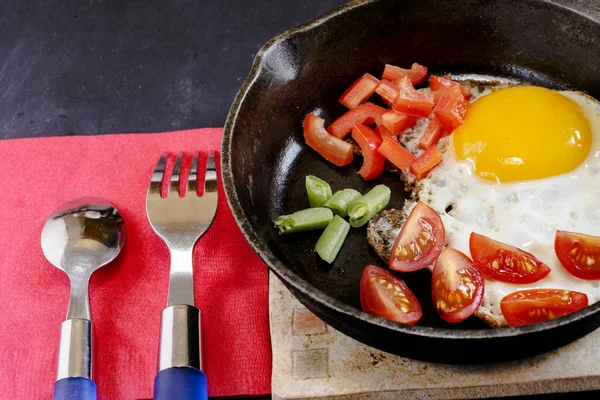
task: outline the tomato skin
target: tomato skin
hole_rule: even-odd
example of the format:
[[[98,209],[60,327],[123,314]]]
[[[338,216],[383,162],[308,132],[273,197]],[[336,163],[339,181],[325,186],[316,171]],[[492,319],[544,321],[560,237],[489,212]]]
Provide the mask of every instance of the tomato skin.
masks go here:
[[[417,117],[410,115],[399,113],[391,110],[382,115],[382,124],[390,134],[394,136],[404,133],[408,129],[413,127],[416,123]]]
[[[358,173],[365,180],[371,180],[380,176],[384,169],[385,157],[377,151],[382,142],[381,138],[370,128],[362,124],[358,124],[353,127],[352,137],[360,147],[362,152],[364,161],[362,166]]]
[[[330,134],[338,138],[342,139],[351,132],[353,125],[361,123],[375,123],[379,126],[382,122],[381,116],[387,111],[385,108],[369,103],[365,103],[345,113],[333,122],[327,129]]]
[[[403,145],[399,143],[397,139],[393,136],[385,136],[381,146],[376,150],[380,153],[399,169],[405,171],[409,168],[412,163],[416,158],[413,154],[408,151]]]
[[[389,268],[396,271],[405,272],[410,272],[422,269],[432,265],[441,253],[445,243],[445,229],[442,221],[439,215],[430,207],[426,204],[419,201],[408,217],[395,241],[388,260]]]
[[[385,102],[389,104],[393,102],[399,92],[399,88],[394,84],[386,79],[382,79],[374,91],[381,96]]]
[[[432,297],[434,306],[441,318],[450,323],[454,323],[463,321],[475,313],[483,301],[484,291],[484,278],[468,257],[459,251],[448,247],[442,251],[435,264],[432,274]],[[449,286],[455,283],[455,287]]]
[[[561,289],[530,289],[511,293],[504,297],[499,304],[503,315],[509,325],[513,327],[532,324],[560,317],[587,307],[589,303],[587,295],[583,293]]]
[[[410,169],[417,179],[421,179],[428,175],[430,171],[442,162],[443,158],[442,153],[438,150],[437,146],[432,146],[415,159],[411,165]]]
[[[600,237],[593,236],[558,230],[556,234],[554,247],[556,255],[563,266],[569,273],[576,277],[581,279],[592,280],[600,279]]]
[[[434,116],[430,121],[425,131],[422,135],[419,141],[419,147],[425,150],[429,148],[437,143],[441,137],[443,130],[442,126],[439,120]]]
[[[445,88],[443,88],[433,92],[434,105],[437,105],[442,96],[446,94],[451,96],[452,97],[464,97],[460,88],[460,86],[456,85],[457,86],[452,86]]]
[[[406,77],[394,82],[399,88],[399,92],[392,105],[393,110],[400,113],[423,117],[428,117],[434,107],[433,94],[415,90],[408,78]]]
[[[379,83],[379,80],[373,76],[367,73],[352,84],[341,96],[338,101],[343,105],[350,109],[354,109],[372,95]]]
[[[417,63],[413,63],[410,69],[404,69],[393,65],[387,64],[385,65],[383,75],[382,73],[382,78],[387,80],[392,81],[407,77],[413,85],[416,85],[424,80],[427,75],[427,67],[420,65]]]
[[[352,162],[354,157],[352,145],[342,140],[330,135],[324,128],[324,120],[313,114],[307,114],[304,120],[303,126],[304,134],[304,138],[307,145],[316,151],[327,160],[337,166],[343,166]]]
[[[405,324],[412,325],[419,321],[422,316],[422,309],[416,297],[410,290],[403,281],[384,269],[371,265],[367,265],[363,272],[360,285],[360,299],[363,311],[376,315],[383,318]]]
[[[453,131],[464,123],[464,119],[469,107],[469,102],[461,95],[450,95],[446,93],[440,97],[434,110],[434,114],[440,121],[444,129],[449,133]]]
[[[510,245],[496,241],[488,237],[472,232],[469,241],[471,255],[475,264],[485,276],[503,282],[517,284],[530,284],[539,281],[548,275],[552,271],[549,267],[530,253]]]
[[[461,88],[461,93],[467,100],[472,97],[471,88],[468,86],[459,84],[459,83],[446,78],[440,77],[431,74],[430,79],[430,88],[434,93],[434,100],[437,104],[437,100],[440,95],[436,98],[436,92],[447,88],[455,86]]]

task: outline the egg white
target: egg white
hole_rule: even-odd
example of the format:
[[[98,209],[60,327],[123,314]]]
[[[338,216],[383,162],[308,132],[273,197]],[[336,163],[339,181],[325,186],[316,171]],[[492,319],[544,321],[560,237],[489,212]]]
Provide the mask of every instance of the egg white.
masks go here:
[[[444,156],[444,161],[425,178],[416,183],[412,201],[405,202],[404,211],[406,216],[419,200],[425,202],[440,214],[446,230],[446,244],[470,256],[469,239],[471,232],[479,233],[528,251],[548,265],[552,271],[547,277],[533,284],[517,285],[486,279],[483,303],[478,311],[479,316],[498,326],[507,325],[499,306],[500,300],[506,295],[515,291],[536,288],[553,288],[573,290],[587,294],[590,305],[600,300],[600,281],[583,280],[570,275],[559,262],[553,247],[556,230],[564,230],[600,236],[600,102],[579,92],[560,92],[578,103],[590,123],[592,132],[592,146],[586,159],[576,169],[564,174],[537,180],[497,184],[478,177],[469,161],[456,159],[452,144],[452,136],[441,139],[437,146]],[[403,135],[399,140],[414,154],[418,155],[423,151],[417,147],[419,139],[429,120],[424,118],[419,120],[414,128]],[[506,82],[502,85],[486,89],[480,92],[475,88],[472,102],[496,89],[509,86],[512,82]]]

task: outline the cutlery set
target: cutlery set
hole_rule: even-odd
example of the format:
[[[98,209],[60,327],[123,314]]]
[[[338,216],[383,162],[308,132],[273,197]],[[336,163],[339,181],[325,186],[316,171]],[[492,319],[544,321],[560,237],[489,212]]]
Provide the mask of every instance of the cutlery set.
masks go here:
[[[165,243],[169,249],[171,261],[167,306],[162,312],[161,321],[158,364],[158,372],[155,378],[153,399],[157,400],[176,399],[207,399],[206,377],[202,370],[201,313],[194,303],[193,270],[193,249],[197,241],[210,227],[217,210],[218,190],[214,155],[209,155],[206,164],[203,190],[199,194],[199,154],[193,156],[187,179],[182,168],[183,160],[190,155],[178,154],[168,181],[167,154],[160,158],[152,174],[147,192],[146,207],[148,219],[154,231]],[[71,291],[66,321],[62,323],[56,383],[55,381],[53,400],[93,400],[97,398],[96,385],[92,379],[92,326],[88,294],[88,283],[93,272],[114,260],[123,248],[126,233],[124,221],[117,209],[105,200],[94,198],[83,198],[65,204],[49,217],[42,230],[41,243],[43,252],[49,262],[69,275]]]

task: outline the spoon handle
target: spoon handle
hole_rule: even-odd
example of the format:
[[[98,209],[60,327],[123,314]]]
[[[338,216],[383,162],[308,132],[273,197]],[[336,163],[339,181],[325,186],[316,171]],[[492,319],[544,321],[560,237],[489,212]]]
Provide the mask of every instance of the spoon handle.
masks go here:
[[[92,352],[92,325],[91,320],[76,318],[67,320],[62,323],[58,362],[57,377],[55,384],[54,391],[53,400],[96,400],[96,384],[91,380]]]
[[[159,357],[159,371],[156,375],[154,389],[154,400],[172,400],[176,392],[179,400],[202,400],[207,399],[207,386],[206,377],[202,370],[200,318],[200,309],[190,305],[180,304],[164,308],[161,318],[161,331]]]

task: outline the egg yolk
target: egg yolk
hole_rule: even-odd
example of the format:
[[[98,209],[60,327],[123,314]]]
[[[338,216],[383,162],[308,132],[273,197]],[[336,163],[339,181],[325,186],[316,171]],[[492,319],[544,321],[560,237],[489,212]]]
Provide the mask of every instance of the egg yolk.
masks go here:
[[[496,91],[477,100],[470,106],[463,125],[453,132],[454,149],[458,158],[472,162],[478,175],[486,179],[498,182],[505,182],[536,179],[553,176],[573,170],[586,158],[591,146],[592,137],[590,124],[577,103],[558,92],[540,87],[520,86]]]

